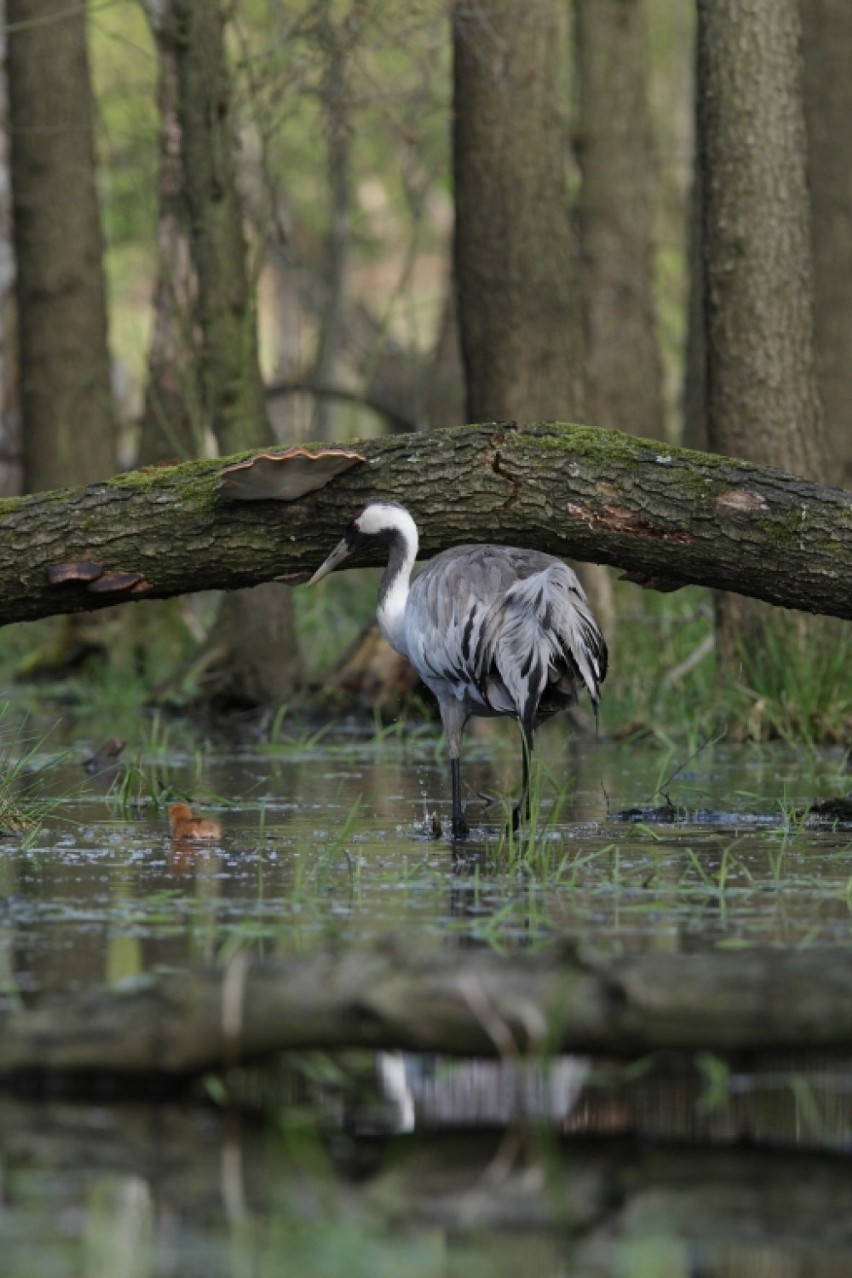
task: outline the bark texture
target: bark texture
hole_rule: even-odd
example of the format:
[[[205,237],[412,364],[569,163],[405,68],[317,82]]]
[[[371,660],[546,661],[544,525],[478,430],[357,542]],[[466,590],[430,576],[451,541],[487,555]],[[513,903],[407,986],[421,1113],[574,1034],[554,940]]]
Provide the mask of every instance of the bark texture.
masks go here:
[[[241,954],[225,967],[206,967],[139,982],[129,990],[102,989],[48,1001],[32,1010],[6,1012],[0,1019],[0,1074],[42,1070],[185,1076],[224,1068],[286,1050],[369,1048],[494,1057],[538,1056],[558,1052],[604,1053],[630,1057],[657,1050],[756,1053],[782,1049],[810,1051],[852,1047],[852,960],[848,954],[765,951],[692,955],[635,955],[619,960],[584,961],[556,950],[514,961],[484,951],[465,954],[412,950],[409,942],[388,940],[369,949],[323,952],[265,963]]]
[[[102,238],[96,192],[92,122],[92,98],[86,42],[86,8],[59,0],[8,0],[6,10],[11,138],[10,155],[16,260],[25,489],[32,492],[104,478],[115,471],[115,436],[110,384]]]
[[[250,283],[235,163],[235,128],[231,114],[230,84],[225,55],[225,25],[220,0],[172,0],[171,16],[176,40],[185,192],[190,211],[192,250],[198,282],[197,307],[201,341],[202,393],[204,409],[222,453],[261,446],[271,438],[258,359],[255,302]],[[287,701],[298,680],[299,660],[290,595],[265,585],[226,596],[221,603],[210,638],[211,648],[227,654],[209,691],[219,701],[251,704]]]
[[[800,80],[798,0],[699,0],[698,91],[699,146],[702,175],[709,443],[717,451],[773,465],[816,479],[825,477],[821,424],[813,362],[812,282],[804,116]],[[767,618],[763,611],[738,599],[717,597],[717,653],[720,676],[740,678],[743,652],[761,649]]]
[[[850,379],[852,364],[852,151],[852,75],[852,6],[845,0],[800,0],[803,40],[804,97],[808,152],[808,181],[811,199],[817,380],[825,418],[827,481],[852,488],[852,397]]]
[[[200,355],[194,321],[196,283],[189,240],[188,213],[183,190],[183,137],[179,112],[178,63],[174,24],[169,11],[169,0],[147,3],[146,8],[156,46],[158,62],[159,165],[158,184],[157,265],[153,302],[153,329],[147,364],[147,379],[140,434],[138,464],[147,465],[188,460],[203,453],[205,417],[201,406]]]
[[[688,286],[684,361],[682,442],[686,447],[702,450],[708,449],[707,408],[708,404],[707,381],[707,347],[703,234],[703,186],[700,161],[697,152],[693,158],[693,171],[688,200],[687,219]]]
[[[656,337],[652,284],[653,266],[655,169],[648,99],[648,64],[645,0],[576,0],[574,8],[577,54],[578,102],[576,145],[581,177],[578,206],[585,361],[587,419],[606,427],[624,430],[646,437],[664,438],[661,367]]]
[[[454,88],[453,143],[455,214],[454,263],[468,420],[531,419],[584,414],[579,297],[576,284],[567,184],[567,11],[547,0],[531,0],[521,9],[509,0],[457,0],[453,7]]]
[[[820,419],[813,372],[812,282],[805,156],[805,131],[799,79],[799,26],[795,0],[699,0],[699,117],[703,178],[704,242],[709,353],[710,433],[713,446],[729,454],[777,464],[811,478],[823,480]]]
[[[247,251],[237,187],[235,161],[236,128],[231,113],[230,89],[224,50],[224,24],[220,0],[172,0],[171,19],[177,57],[185,194],[189,209],[192,250],[198,277],[197,317],[203,340],[202,371],[203,396],[208,418],[223,453],[260,445],[269,438],[257,353],[255,303],[247,275]]]
[[[380,493],[406,504],[421,527],[423,555],[473,540],[532,546],[563,556],[618,565],[643,584],[671,588],[691,582],[753,595],[778,605],[852,617],[852,494],[746,462],[674,448],[595,428],[548,423],[523,427],[505,423],[364,441],[356,447],[367,460],[316,492],[295,502],[233,502],[216,490],[224,459],[125,474],[103,484],[0,501],[0,623],[206,589],[237,589],[289,573],[294,585],[319,566],[358,508]],[[91,565],[89,579],[56,580],[66,564]]]
[[[316,17],[316,38],[324,53],[324,68],[320,90],[324,115],[329,201],[329,224],[325,239],[324,264],[324,297],[320,317],[314,373],[315,383],[320,386],[334,385],[343,347],[343,313],[351,235],[352,193],[352,146],[354,135],[351,107],[354,95],[348,81],[352,36],[360,27],[348,14],[338,28],[334,21],[330,0],[323,0]],[[333,402],[329,397],[319,396],[315,404],[313,436],[328,440],[333,437]]]

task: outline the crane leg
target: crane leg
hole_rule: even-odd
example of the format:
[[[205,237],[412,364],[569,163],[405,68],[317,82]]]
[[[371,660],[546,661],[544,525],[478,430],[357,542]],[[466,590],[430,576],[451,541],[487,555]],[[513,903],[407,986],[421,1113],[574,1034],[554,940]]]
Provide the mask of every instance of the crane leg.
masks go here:
[[[522,791],[517,805],[513,808],[512,819],[512,829],[517,831],[522,821],[529,821],[530,813],[530,799],[529,794],[530,772],[533,748],[533,729],[522,722],[523,741],[522,746]]]
[[[453,838],[466,838],[469,831],[464,817],[461,798],[460,759],[462,734],[468,715],[462,703],[454,698],[438,702],[443,726],[448,741],[451,770],[452,800],[452,816],[451,825]]]
[[[460,763],[459,757],[451,757],[452,806],[452,833],[454,838],[466,838],[469,832],[468,826],[464,817],[461,798]]]

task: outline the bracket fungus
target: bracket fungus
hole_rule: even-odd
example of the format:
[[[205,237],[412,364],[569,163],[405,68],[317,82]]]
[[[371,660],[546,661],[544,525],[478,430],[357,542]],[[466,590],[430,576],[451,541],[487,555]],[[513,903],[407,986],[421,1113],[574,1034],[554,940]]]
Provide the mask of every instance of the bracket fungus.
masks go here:
[[[98,594],[119,593],[126,593],[137,595],[148,592],[151,588],[150,583],[145,580],[141,574],[136,572],[106,571],[96,580],[91,582],[87,588],[90,593]]]
[[[46,570],[47,581],[50,585],[73,584],[86,584],[97,580],[105,571],[103,565],[90,561],[72,561],[70,562],[51,565]]]
[[[149,592],[153,587],[140,573],[114,570],[108,570],[101,564],[91,561],[70,561],[49,566],[46,570],[47,583],[52,586],[63,585],[82,585],[90,593],[99,595],[110,594],[121,594],[136,597]]]
[[[357,452],[336,448],[329,448],[312,451],[299,447],[293,447],[282,452],[258,454],[248,460],[231,464],[222,470],[218,488],[229,498],[242,501],[269,500],[294,501],[325,486],[340,474],[367,459]]]

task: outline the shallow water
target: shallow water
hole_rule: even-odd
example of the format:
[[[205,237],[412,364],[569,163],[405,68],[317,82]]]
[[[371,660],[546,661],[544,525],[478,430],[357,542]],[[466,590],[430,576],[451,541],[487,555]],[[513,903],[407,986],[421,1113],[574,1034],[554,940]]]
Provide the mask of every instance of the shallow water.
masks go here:
[[[507,839],[500,797],[518,783],[519,743],[505,724],[482,724],[466,753],[470,838],[464,845],[432,837],[434,818],[448,825],[448,780],[441,741],[430,728],[381,735],[282,728],[276,741],[194,743],[144,725],[145,749],[127,746],[118,775],[91,778],[81,764],[101,742],[82,739],[72,720],[38,727],[43,743],[18,783],[48,803],[37,833],[4,837],[0,874],[0,998],[11,1008],[49,991],[71,991],[226,957],[240,947],[268,957],[397,933],[459,952],[479,944],[510,953],[569,937],[602,953],[699,950],[746,945],[848,945],[852,939],[852,831],[805,823],[797,813],[814,801],[846,794],[850,778],[841,752],[711,746],[698,753],[573,739],[560,723],[542,730],[537,831]],[[640,1274],[789,1272],[789,1260],[850,1259],[852,1228],[831,1220],[829,1208],[851,1190],[852,1072],[844,1062],[767,1062],[762,1071],[730,1074],[713,1104],[713,1064],[649,1062],[636,1074],[573,1058],[544,1073],[484,1062],[456,1066],[388,1056],[337,1060],[302,1058],[238,1085],[239,1108],[65,1104],[3,1100],[0,1250],[8,1273],[352,1274],[482,1272]],[[218,846],[175,848],[168,837],[164,803],[183,796],[224,828]],[[665,795],[692,814],[690,823],[658,824],[650,819]],[[784,1157],[741,1147],[743,1137],[784,1143]]]

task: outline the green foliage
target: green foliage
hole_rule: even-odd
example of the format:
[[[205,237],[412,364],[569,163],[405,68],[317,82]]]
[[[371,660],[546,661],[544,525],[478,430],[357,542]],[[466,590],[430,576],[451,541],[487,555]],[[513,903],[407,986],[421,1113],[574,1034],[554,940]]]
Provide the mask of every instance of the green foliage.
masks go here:
[[[611,645],[610,668],[602,693],[601,720],[603,733],[623,738],[650,737],[667,746],[675,739],[694,748],[700,738],[713,730],[715,713],[714,664],[712,649],[712,611],[708,592],[696,586],[668,594],[640,591],[636,588],[619,586],[617,593],[619,615],[615,639]]]
[[[767,622],[760,641],[740,650],[741,678],[728,686],[717,681],[713,647],[713,613],[710,593],[692,586],[672,594],[632,594],[633,608],[624,593],[619,594],[620,616],[602,701],[603,732],[620,737],[650,736],[663,744],[686,743],[691,750],[705,737],[721,735],[733,740],[779,740],[808,744],[843,744],[852,733],[852,631],[832,619],[805,623],[804,636],[796,614],[780,609]]]
[[[61,756],[43,756],[45,738],[32,735],[26,718],[16,717],[8,705],[0,708],[0,838],[22,837],[26,847],[34,839],[45,816],[56,807],[57,800],[44,798],[38,791],[38,779],[46,770],[56,767],[61,761]]]
[[[852,731],[852,631],[848,625],[832,620],[801,619],[791,613],[780,612],[765,625],[761,644],[740,648],[743,682],[730,690],[729,699],[732,721],[739,726],[738,735],[758,740],[776,738],[808,744],[849,742]]]

